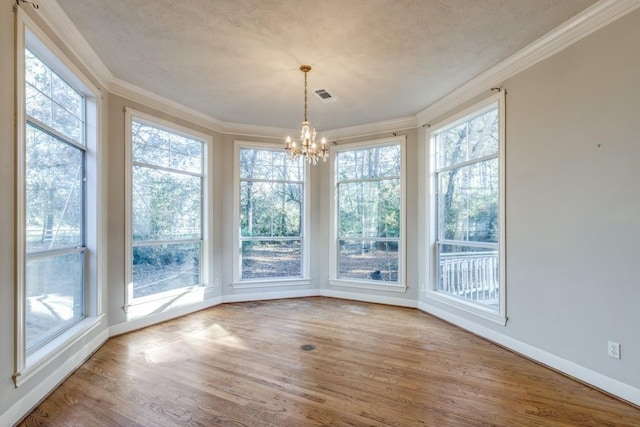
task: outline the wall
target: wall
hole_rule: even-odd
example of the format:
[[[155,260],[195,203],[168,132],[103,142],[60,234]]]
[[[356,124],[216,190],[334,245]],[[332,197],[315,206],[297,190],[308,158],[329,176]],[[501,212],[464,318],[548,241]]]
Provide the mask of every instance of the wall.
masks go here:
[[[300,294],[324,294],[414,306],[420,301],[419,307],[640,404],[640,294],[635,237],[640,235],[640,205],[638,195],[640,148],[636,123],[640,106],[640,57],[634,43],[640,36],[640,11],[636,11],[503,83],[507,91],[507,312],[510,319],[504,328],[428,300],[419,288],[425,285],[423,267],[427,254],[423,217],[428,207],[425,132],[422,128],[398,132],[407,134],[407,293],[400,294],[331,287],[327,284],[328,272],[330,176],[328,163],[317,166],[311,170],[312,285],[296,288]],[[124,312],[124,106],[131,107],[214,136],[211,157],[214,187],[210,207],[213,217],[212,276],[220,278],[220,286],[209,295],[211,306],[224,301],[282,296],[292,289],[276,288],[259,293],[231,288],[233,192],[233,139],[282,143],[278,140],[219,134],[118,96],[109,95],[104,106],[107,155],[107,284],[104,297],[111,333],[145,325],[127,324]],[[0,422],[24,406],[23,414],[35,403],[34,398],[54,375],[42,374],[18,390],[12,386],[14,334],[14,205],[7,203],[0,205],[1,234],[0,249]],[[0,169],[0,200],[14,200],[14,157],[13,52],[14,46],[12,0],[0,0]],[[622,343],[622,360],[610,359],[606,354],[607,339]],[[389,134],[338,140],[342,144],[390,136]],[[72,358],[79,353],[80,343],[62,356]],[[62,357],[51,366],[62,367]]]
[[[209,152],[209,169],[213,183],[209,207],[213,221],[212,228],[212,247],[210,263],[211,279],[219,276],[221,271],[222,247],[218,244],[222,239],[223,204],[218,202],[223,199],[224,188],[215,184],[222,182],[223,172],[220,167],[225,164],[222,160],[226,153],[221,135],[211,130],[190,123],[136,102],[111,94],[109,105],[109,121],[108,125],[110,138],[109,143],[109,192],[108,196],[109,216],[108,233],[110,237],[108,256],[108,275],[109,279],[108,304],[110,325],[121,325],[116,331],[120,333],[147,325],[192,310],[188,309],[171,313],[159,313],[155,317],[139,320],[129,326],[123,325],[128,320],[123,308],[125,304],[125,171],[125,108],[133,109],[202,133],[212,136],[213,142]],[[220,295],[220,287],[209,290],[204,296],[206,300],[195,307],[201,308],[218,303],[217,299]]]
[[[640,11],[636,10],[552,57],[505,81],[502,86],[507,90],[506,190],[507,240],[507,326],[503,327],[467,315],[421,297],[424,309],[443,315],[452,321],[635,402],[640,404],[640,275],[637,238],[640,234],[640,200],[638,196],[640,148],[638,121],[640,109],[640,52],[636,46],[640,35]],[[622,360],[616,360],[607,356],[607,340],[622,343]]]
[[[12,377],[15,367],[14,349],[15,313],[15,270],[16,266],[15,249],[15,172],[15,97],[15,67],[14,0],[0,0],[0,104],[0,197],[5,203],[0,204],[0,219],[2,238],[0,242],[0,425],[10,425],[25,414],[54,388],[101,345],[108,336],[107,318],[102,319],[96,327],[77,342],[49,361],[45,369],[37,373],[18,388],[14,387]],[[22,8],[40,27],[85,74],[87,70],[71,55],[69,51],[30,8]],[[107,134],[102,128],[103,154],[107,154],[106,146]],[[105,110],[102,110],[102,119],[105,124],[108,118]],[[102,283],[102,291],[105,296],[106,284]],[[107,182],[102,182],[103,188],[107,190]],[[108,103],[108,95],[105,95],[104,104]],[[104,235],[104,245],[109,240]],[[102,218],[107,217],[107,212],[103,212]],[[106,305],[104,297],[102,312]]]
[[[13,1],[8,0],[1,0],[0,6],[0,66],[0,200],[12,202],[0,204],[0,224],[2,224],[2,237],[0,241],[0,399],[0,414],[6,411],[16,400],[16,394],[11,377],[14,371],[14,282],[15,278],[14,271],[15,266],[14,249],[15,245],[14,234],[14,225],[15,173],[14,160],[15,156],[14,103],[14,16],[12,12]]]

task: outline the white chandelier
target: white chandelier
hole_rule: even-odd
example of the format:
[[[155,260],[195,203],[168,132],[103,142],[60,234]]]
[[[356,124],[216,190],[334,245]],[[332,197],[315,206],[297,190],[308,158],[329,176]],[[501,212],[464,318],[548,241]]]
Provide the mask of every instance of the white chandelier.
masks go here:
[[[305,157],[307,163],[316,165],[319,158],[326,162],[328,157],[329,151],[326,145],[326,139],[322,138],[319,148],[316,142],[316,132],[315,128],[311,127],[310,123],[307,119],[307,73],[311,70],[311,66],[307,65],[303,65],[299,68],[304,74],[304,118],[301,129],[300,140],[296,141],[287,136],[285,149],[287,153],[292,159],[296,159],[301,155]]]

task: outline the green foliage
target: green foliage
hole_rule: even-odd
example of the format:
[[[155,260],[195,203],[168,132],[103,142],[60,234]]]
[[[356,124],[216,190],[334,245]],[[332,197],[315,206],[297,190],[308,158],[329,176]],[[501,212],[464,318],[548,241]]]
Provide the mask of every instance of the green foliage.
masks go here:
[[[288,159],[283,151],[248,149],[241,149],[240,216],[241,237],[294,237],[302,235],[303,219],[303,190],[302,175],[303,167],[301,161],[293,162]]]
[[[438,174],[438,193],[439,239],[450,240],[489,242],[498,242],[498,161],[496,157],[498,148],[498,112],[496,108],[470,119],[454,127],[435,134],[437,163],[439,168],[448,168]],[[474,159],[484,159],[471,163]]]

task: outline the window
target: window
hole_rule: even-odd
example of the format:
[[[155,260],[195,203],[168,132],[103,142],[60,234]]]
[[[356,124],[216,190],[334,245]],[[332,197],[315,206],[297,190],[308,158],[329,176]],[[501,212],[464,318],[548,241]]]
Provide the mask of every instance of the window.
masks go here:
[[[25,185],[26,193],[26,295],[27,301],[26,324],[26,342],[28,354],[60,332],[84,317],[84,303],[85,225],[84,214],[85,186],[84,97],[70,86],[32,52],[25,49],[26,147]]]
[[[98,159],[98,91],[48,39],[18,10],[18,34],[17,111],[19,123],[17,134],[17,250],[16,371],[14,378],[16,385],[23,383],[36,371],[36,366],[46,363],[67,344],[89,332],[99,322],[98,245],[99,236],[98,209],[100,195]]]
[[[128,226],[130,241],[128,257],[128,276],[127,301],[129,305],[171,296],[188,288],[205,284],[206,279],[203,269],[205,262],[205,232],[206,157],[208,137],[132,110],[126,111],[129,147],[129,221]]]
[[[504,318],[504,286],[502,238],[503,199],[502,195],[503,179],[503,132],[502,105],[503,95],[499,94],[448,123],[435,127],[431,134],[431,144],[433,152],[434,186],[436,193],[433,219],[435,232],[434,250],[436,257],[434,291],[452,298],[497,314],[501,322]]]
[[[234,282],[258,282],[273,281],[280,282],[284,279],[289,282],[308,277],[306,257],[308,244],[305,231],[306,217],[305,165],[302,158],[291,160],[281,148],[266,144],[235,142],[236,161],[235,208],[238,222],[236,243],[238,256],[234,270],[235,274]]]
[[[334,240],[335,248],[332,270],[333,284],[362,286],[364,282],[366,287],[386,287],[404,290],[403,266],[404,192],[404,137],[384,140],[372,143],[354,144],[333,149],[333,173],[335,189],[334,204]]]

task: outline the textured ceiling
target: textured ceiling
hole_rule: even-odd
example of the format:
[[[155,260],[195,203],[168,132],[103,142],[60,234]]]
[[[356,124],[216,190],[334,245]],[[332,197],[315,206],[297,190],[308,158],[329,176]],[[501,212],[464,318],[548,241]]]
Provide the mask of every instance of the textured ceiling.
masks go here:
[[[299,70],[300,64],[310,64],[309,89],[326,88],[338,99],[326,104],[310,93],[309,118],[318,129],[334,129],[409,116],[418,112],[459,86],[553,29],[592,4],[594,0],[184,0],[57,0],[64,10],[115,77],[225,122],[296,129],[302,119],[303,97],[303,75]]]

